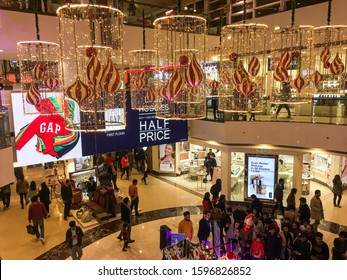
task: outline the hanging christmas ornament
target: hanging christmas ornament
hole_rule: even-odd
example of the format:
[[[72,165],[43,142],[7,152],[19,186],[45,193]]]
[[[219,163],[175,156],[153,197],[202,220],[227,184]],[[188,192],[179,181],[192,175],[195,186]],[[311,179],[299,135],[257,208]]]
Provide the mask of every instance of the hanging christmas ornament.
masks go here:
[[[106,66],[103,70],[103,72],[100,81],[100,86],[102,90],[111,94],[119,90],[122,84],[122,80],[118,71],[113,63],[111,58],[109,58],[109,59]]]
[[[184,82],[183,78],[181,74],[178,70],[174,70],[174,71],[170,78],[166,87],[167,89],[167,94],[168,94],[173,98],[171,99],[175,99],[181,92]]]
[[[41,100],[41,96],[39,90],[36,88],[34,83],[31,83],[31,85],[26,95],[26,100],[29,104],[33,105],[37,105]]]
[[[286,51],[282,53],[280,58],[279,65],[286,69],[290,66],[291,62],[291,57],[288,51]]]
[[[229,60],[233,62],[237,60],[238,56],[236,53],[230,53],[229,56]]]
[[[36,63],[36,64],[33,69],[33,75],[36,80],[40,80],[45,76],[45,72],[47,67],[46,64],[42,63]]]
[[[187,55],[181,55],[179,58],[179,63],[182,65],[187,65],[188,63],[188,59]]]
[[[312,75],[311,78],[312,81],[315,85],[317,87],[319,83],[323,80],[323,75],[316,70]]]
[[[150,85],[146,92],[146,99],[150,102],[154,102],[156,98],[156,96],[155,89],[153,84],[150,84]]]
[[[51,91],[55,91],[58,88],[60,84],[59,79],[54,77],[54,76],[51,75],[49,76],[45,79],[43,83],[45,84],[43,85]]]
[[[253,77],[257,76],[258,72],[259,74],[260,67],[260,63],[257,57],[255,56],[254,56],[250,59],[248,67],[248,71]]]
[[[87,49],[86,47],[86,55],[89,59],[90,58],[93,56],[97,56],[97,49],[92,47],[88,47]]]
[[[201,85],[204,81],[204,75],[203,71],[197,60],[194,53],[193,56],[193,57],[185,72],[185,80],[188,85],[192,87],[197,87]]]
[[[90,97],[91,97],[91,92],[88,86],[83,83],[79,77],[77,77],[76,81],[66,89],[65,95],[69,98],[74,100],[75,101],[80,105],[84,101]]]
[[[98,58],[94,55],[92,55],[89,60],[87,64],[86,71],[88,79],[88,80],[92,85],[96,86],[99,84],[103,71],[102,66]]]
[[[292,83],[293,84],[293,88],[294,86],[300,94],[301,90],[305,87],[305,79],[300,75],[302,74],[298,74],[298,76],[294,79]]]
[[[339,75],[343,73],[344,69],[344,65],[341,59],[340,58],[338,53],[337,53],[334,59],[330,65],[330,70],[333,75]]]
[[[213,90],[216,90],[219,86],[219,82],[215,80],[210,81],[208,82],[208,86]]]

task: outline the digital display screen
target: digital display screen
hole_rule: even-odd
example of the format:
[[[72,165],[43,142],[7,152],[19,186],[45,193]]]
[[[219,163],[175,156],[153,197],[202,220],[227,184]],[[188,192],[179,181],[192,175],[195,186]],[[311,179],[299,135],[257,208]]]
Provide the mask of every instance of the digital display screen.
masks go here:
[[[274,187],[277,180],[277,162],[278,156],[264,156],[250,155],[246,155],[246,175],[245,177],[247,181],[246,183],[247,189],[246,196],[249,197],[254,194],[260,199],[273,200],[274,192]]]

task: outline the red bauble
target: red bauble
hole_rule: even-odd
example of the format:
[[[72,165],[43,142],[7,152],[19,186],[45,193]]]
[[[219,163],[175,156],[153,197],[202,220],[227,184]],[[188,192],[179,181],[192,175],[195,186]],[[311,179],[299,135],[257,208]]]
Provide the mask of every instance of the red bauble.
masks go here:
[[[90,47],[86,49],[86,56],[89,58],[94,55],[95,57],[97,54],[97,50],[95,48],[91,47]]]
[[[239,56],[235,53],[230,53],[229,57],[230,61],[236,61],[238,57]]]
[[[329,61],[326,61],[323,66],[326,70],[327,69],[330,68],[330,64],[331,65]]]
[[[291,55],[293,59],[296,59],[300,57],[300,52],[298,51],[293,51]]]
[[[47,65],[45,64],[40,64],[39,67],[40,71],[45,72],[47,67]]]
[[[181,55],[179,58],[179,62],[181,65],[185,65],[188,64],[188,57],[185,55]]]
[[[144,68],[145,71],[151,70],[149,69],[151,68],[150,65],[145,65]]]

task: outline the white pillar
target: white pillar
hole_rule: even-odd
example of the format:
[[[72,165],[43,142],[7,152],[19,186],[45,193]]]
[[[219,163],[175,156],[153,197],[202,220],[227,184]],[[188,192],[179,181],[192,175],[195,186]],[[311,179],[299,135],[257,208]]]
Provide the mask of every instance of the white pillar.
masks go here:
[[[228,151],[223,151],[222,149],[221,154],[221,171],[222,189],[221,194],[223,194],[225,195],[227,200],[230,200],[231,194],[231,153]]]

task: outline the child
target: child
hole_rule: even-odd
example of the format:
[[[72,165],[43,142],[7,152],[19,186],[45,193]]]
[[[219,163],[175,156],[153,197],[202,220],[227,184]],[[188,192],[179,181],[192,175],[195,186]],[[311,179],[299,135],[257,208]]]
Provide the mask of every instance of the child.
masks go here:
[[[128,246],[128,224],[126,223],[123,224],[122,232],[122,236],[124,241],[123,250],[123,251],[127,251],[126,248],[130,248],[130,246]]]
[[[255,240],[252,243],[250,250],[251,255],[253,259],[258,260],[264,259],[265,255],[264,244],[262,238],[262,236],[259,232],[256,236]]]

